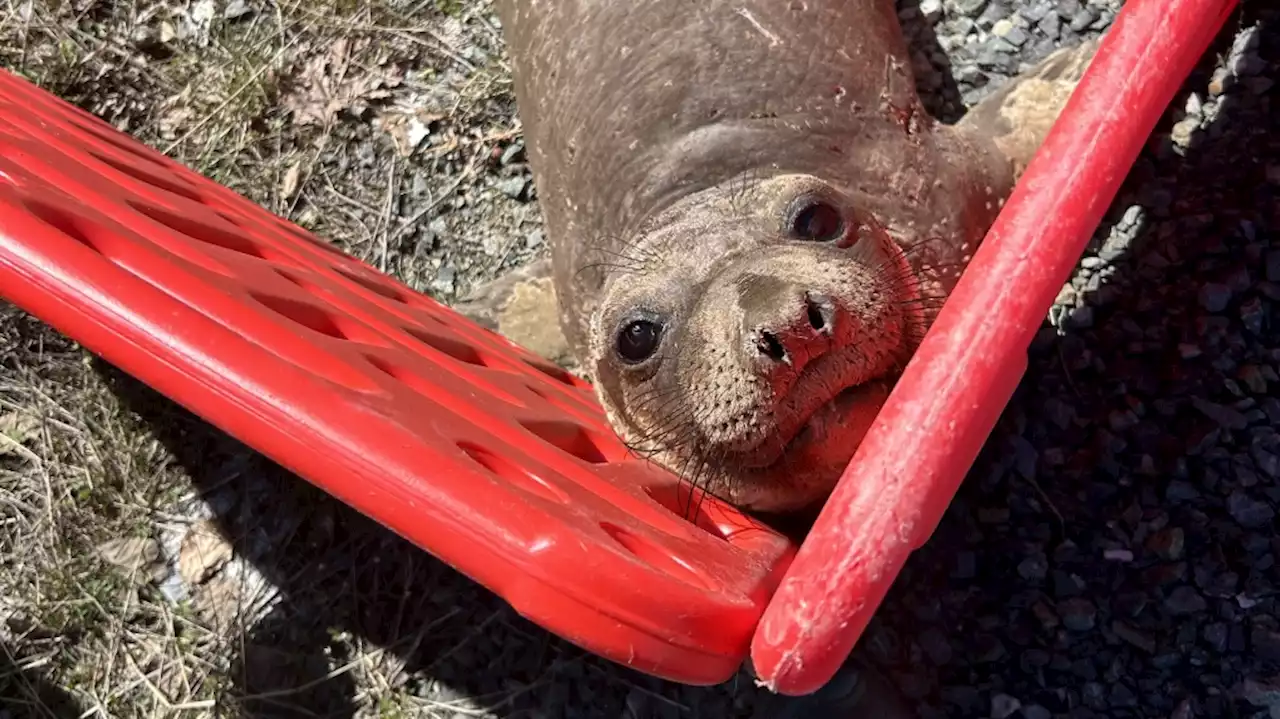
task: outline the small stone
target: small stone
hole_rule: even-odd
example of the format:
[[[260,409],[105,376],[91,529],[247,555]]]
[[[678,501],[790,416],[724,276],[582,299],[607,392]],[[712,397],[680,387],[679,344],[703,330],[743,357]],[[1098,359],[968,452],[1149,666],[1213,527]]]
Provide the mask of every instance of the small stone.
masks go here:
[[[1077,329],[1087,329],[1093,327],[1094,323],[1094,313],[1092,307],[1086,305],[1074,309],[1071,313],[1070,318],[1070,322],[1071,326]]]
[[[1052,579],[1052,587],[1055,597],[1062,599],[1078,596],[1083,591],[1084,583],[1082,579],[1076,575],[1059,570],[1055,570],[1051,573]]]
[[[501,165],[509,165],[518,160],[525,150],[525,146],[523,142],[514,142],[506,147],[502,152],[499,161]]]
[[[1093,603],[1086,599],[1080,598],[1071,598],[1058,603],[1058,612],[1064,627],[1071,631],[1078,632],[1090,631],[1095,627],[1097,611]]]
[[[1237,489],[1228,496],[1226,504],[1228,513],[1240,526],[1251,529],[1263,527],[1271,522],[1275,516],[1275,510],[1266,503],[1251,497],[1242,490]]]
[[[506,195],[514,199],[522,199],[526,193],[526,189],[530,183],[527,177],[521,176],[519,177],[509,178],[498,183],[498,189]]]
[[[1124,622],[1118,620],[1113,622],[1112,627],[1113,633],[1122,640],[1149,653],[1154,653],[1156,648],[1156,643],[1154,638],[1138,629]]]
[[[1280,632],[1261,626],[1255,626],[1250,633],[1250,643],[1253,655],[1263,661],[1271,663],[1280,663]]]
[[[1051,630],[1055,629],[1060,625],[1060,621],[1056,613],[1046,604],[1042,602],[1036,602],[1032,607],[1032,613],[1046,630]]]
[[[943,9],[941,0],[922,0],[919,5],[919,9],[924,18],[932,23],[937,21],[941,17]]]
[[[1232,298],[1232,290],[1225,285],[1209,281],[1201,286],[1198,296],[1201,307],[1210,313],[1216,314],[1225,310]]]
[[[1192,397],[1191,402],[1194,407],[1208,418],[1220,426],[1230,430],[1242,430],[1248,427],[1248,421],[1244,414],[1232,408],[1205,400],[1198,397]]]
[[[445,265],[439,269],[436,276],[431,283],[431,289],[435,292],[451,295],[455,292],[456,274],[456,269],[450,265]]]
[[[1186,562],[1174,562],[1161,564],[1150,567],[1142,573],[1143,580],[1149,584],[1157,586],[1165,586],[1174,584],[1185,579],[1187,571]]]
[[[980,663],[988,663],[997,662],[1007,657],[1007,653],[1003,643],[999,638],[989,634],[984,634],[976,636],[974,650],[970,657]]]
[[[1179,527],[1168,527],[1152,534],[1148,539],[1145,546],[1153,553],[1162,559],[1175,561],[1181,558],[1185,542],[1185,532]]]
[[[1192,483],[1182,480],[1174,480],[1169,482],[1166,488],[1165,495],[1166,499],[1172,502],[1187,502],[1199,499],[1200,493]]]
[[[1003,38],[1012,45],[1019,48],[1023,48],[1030,39],[1030,35],[1023,28],[1014,26]]]
[[[973,17],[979,15],[986,6],[989,0],[952,0],[952,5],[959,13]]]
[[[1083,684],[1080,689],[1082,698],[1086,705],[1092,708],[1099,709],[1105,708],[1106,702],[1106,689],[1101,683],[1094,681],[1088,681]]]
[[[991,33],[999,37],[1004,37],[1014,29],[1014,24],[1008,18],[997,21],[991,29]]]
[[[1216,622],[1205,626],[1202,632],[1202,637],[1207,644],[1217,652],[1222,652],[1226,650],[1229,638],[1229,631],[1227,625],[1221,622]]]
[[[1192,587],[1187,585],[1182,585],[1174,589],[1164,600],[1164,608],[1173,615],[1180,616],[1201,613],[1207,609],[1207,603],[1201,594]]]
[[[1062,19],[1055,13],[1049,13],[1035,24],[1038,30],[1046,37],[1051,40],[1057,40],[1061,33],[1061,27]]]
[[[1249,451],[1251,457],[1257,469],[1271,479],[1275,479],[1280,478],[1280,457],[1268,447],[1256,442],[1251,444]]]
[[[1132,707],[1136,706],[1138,701],[1137,697],[1131,689],[1122,683],[1115,683],[1111,688],[1109,695],[1109,704],[1113,707]]]
[[[1252,705],[1269,709],[1271,716],[1275,716],[1280,705],[1280,676],[1262,679],[1246,678],[1241,685],[1239,692],[1240,696]]]
[[[1261,395],[1266,394],[1267,390],[1267,379],[1262,369],[1255,365],[1245,365],[1238,371],[1237,376],[1249,389],[1250,393]]]
[[[981,696],[976,688],[962,685],[951,685],[943,687],[941,693],[942,701],[951,706],[960,709],[963,715],[969,715],[979,710],[981,703]]]
[[[1081,8],[1078,12],[1073,15],[1070,22],[1070,27],[1074,32],[1078,33],[1082,32],[1090,27],[1097,18],[1089,8]]]
[[[1052,719],[1052,713],[1046,708],[1037,704],[1022,707],[1022,715],[1023,719]]]
[[[934,665],[941,666],[948,664],[953,656],[952,648],[946,634],[935,627],[931,627],[919,636],[919,644]]]
[[[1001,693],[993,695],[991,702],[991,710],[990,715],[991,719],[1007,719],[1020,710],[1022,705],[1020,701],[1014,697]]]
[[[1253,297],[1242,303],[1240,307],[1240,318],[1245,328],[1250,332],[1257,335],[1262,333],[1265,317],[1265,313],[1261,299],[1257,297]]]

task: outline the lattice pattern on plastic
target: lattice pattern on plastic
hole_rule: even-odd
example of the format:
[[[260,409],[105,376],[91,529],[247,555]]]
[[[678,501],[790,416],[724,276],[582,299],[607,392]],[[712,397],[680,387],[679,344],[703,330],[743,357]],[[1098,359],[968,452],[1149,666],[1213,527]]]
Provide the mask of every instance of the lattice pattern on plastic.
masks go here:
[[[640,670],[691,684],[723,682],[740,667],[759,616],[794,550],[787,540],[710,497],[695,497],[668,472],[628,453],[609,428],[586,383],[334,248],[296,226],[13,75],[0,71],[0,293],[103,357],[498,593],[523,615],[582,647]]]

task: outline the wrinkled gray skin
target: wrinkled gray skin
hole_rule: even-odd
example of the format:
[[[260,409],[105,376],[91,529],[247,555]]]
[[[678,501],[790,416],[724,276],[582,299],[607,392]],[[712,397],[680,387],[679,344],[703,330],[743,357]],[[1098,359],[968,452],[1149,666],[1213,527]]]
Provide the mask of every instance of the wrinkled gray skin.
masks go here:
[[[549,240],[562,329],[618,433],[630,444],[713,493],[747,509],[783,513],[805,509],[829,493],[896,378],[1092,55],[1092,47],[1056,53],[952,127],[934,122],[917,97],[904,38],[891,0],[498,0],[529,154]],[[796,217],[818,200],[835,211],[836,231],[816,240],[797,229]],[[637,322],[647,323],[650,352],[619,352],[619,335]]]

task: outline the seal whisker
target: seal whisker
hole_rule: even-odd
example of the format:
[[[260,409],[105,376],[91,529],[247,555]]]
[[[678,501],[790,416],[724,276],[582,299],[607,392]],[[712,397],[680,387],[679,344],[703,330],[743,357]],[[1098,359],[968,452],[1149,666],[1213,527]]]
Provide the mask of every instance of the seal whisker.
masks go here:
[[[584,264],[575,275],[579,275],[590,270],[614,270],[623,273],[638,274],[642,274],[646,271],[644,267],[629,266],[617,263],[604,262]]]
[[[668,418],[669,423],[659,431],[648,434],[649,440],[660,444],[660,451],[672,451],[683,447],[685,442],[692,443],[698,439],[696,432],[692,432],[690,428],[698,423],[697,410],[689,404],[683,403],[674,411],[668,411],[666,407],[682,398],[669,398],[653,415]],[[684,436],[678,443],[666,442],[666,438],[673,435]]]

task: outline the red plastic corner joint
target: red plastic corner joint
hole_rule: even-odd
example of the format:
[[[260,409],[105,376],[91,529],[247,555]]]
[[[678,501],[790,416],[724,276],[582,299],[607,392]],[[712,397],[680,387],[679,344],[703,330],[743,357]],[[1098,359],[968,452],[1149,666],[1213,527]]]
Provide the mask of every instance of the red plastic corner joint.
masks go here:
[[[866,436],[766,610],[752,643],[752,663],[762,683],[783,694],[796,695],[814,692],[827,682],[844,662],[909,555],[927,541],[1025,371],[1029,344],[1158,120],[1235,5],[1235,0],[1129,0],[1121,10],[1063,113],[1032,162]]]
[[[337,250],[303,230],[11,74],[0,72],[0,293],[125,371],[493,590],[529,619],[588,650],[644,672],[691,684],[720,683],[740,668],[760,614],[794,551],[789,541],[710,497],[695,497],[674,476],[633,455],[615,438],[586,383]]]

